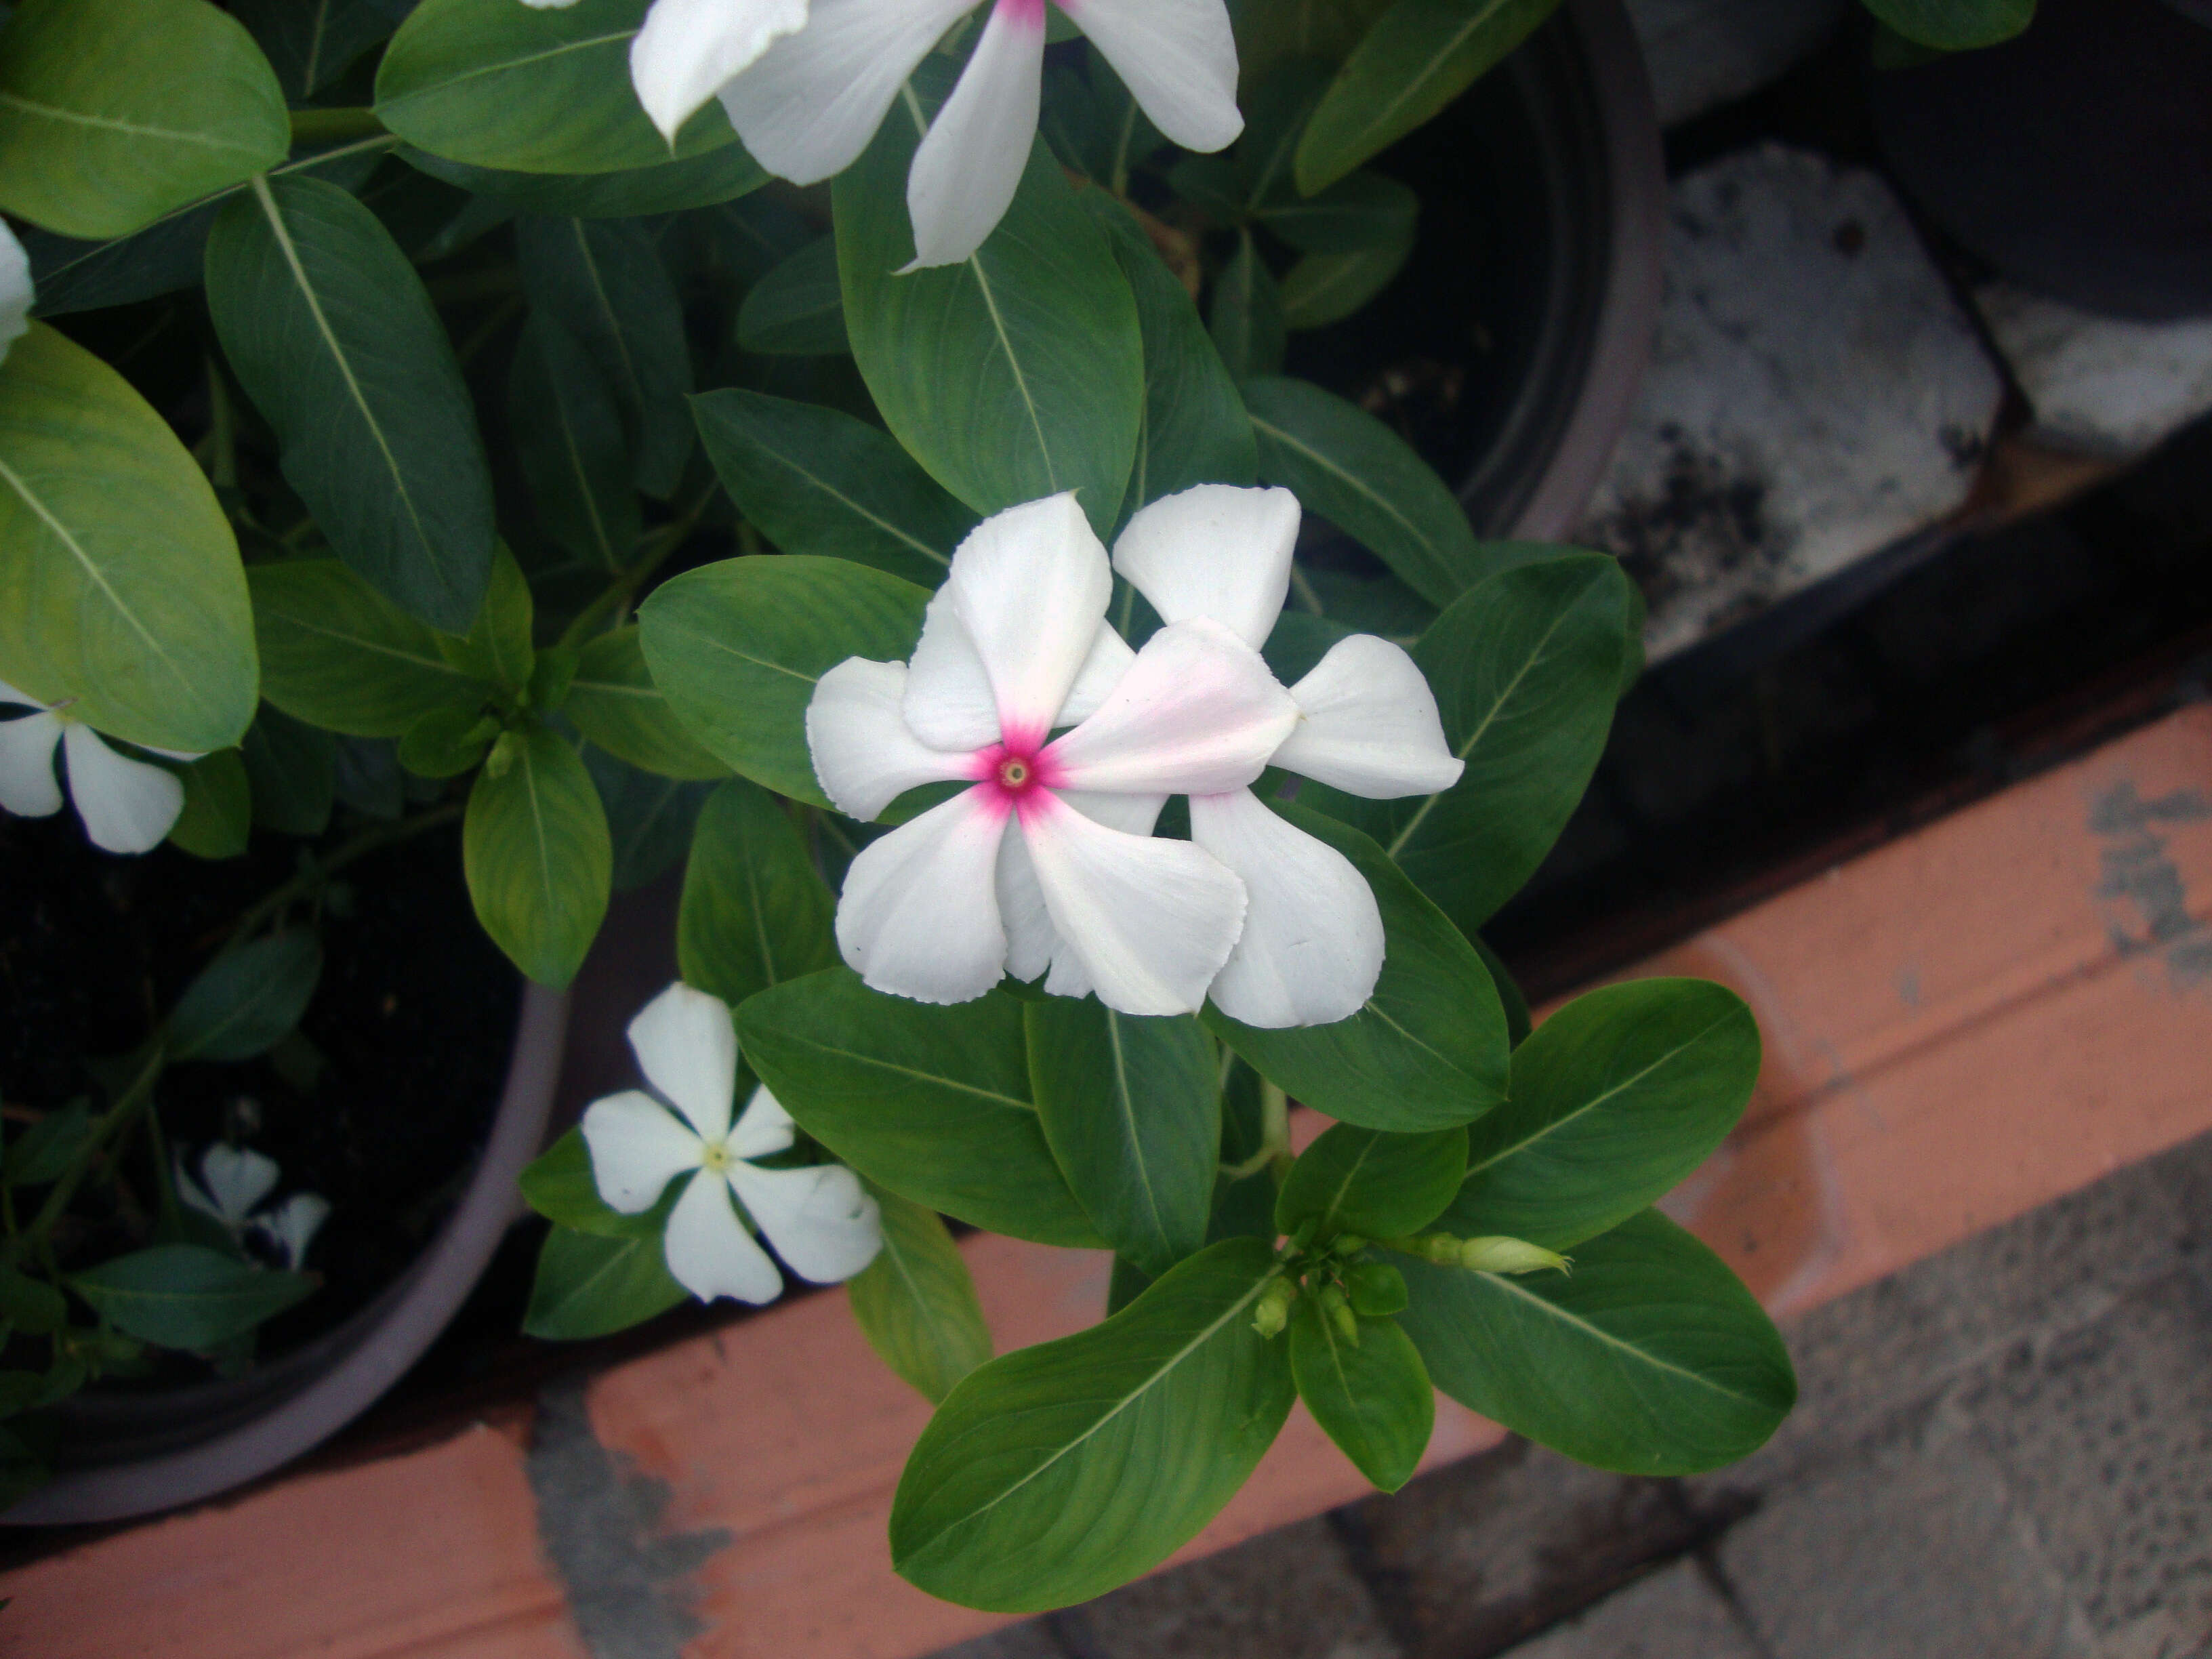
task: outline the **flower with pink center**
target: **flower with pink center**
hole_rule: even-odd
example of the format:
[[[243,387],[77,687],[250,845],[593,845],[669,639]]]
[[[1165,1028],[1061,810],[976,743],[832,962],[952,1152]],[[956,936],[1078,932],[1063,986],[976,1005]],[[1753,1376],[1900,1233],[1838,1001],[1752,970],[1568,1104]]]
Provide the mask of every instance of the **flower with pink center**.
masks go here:
[[[945,1005],[981,997],[1009,972],[1059,994],[1096,993],[1106,1006],[1135,1016],[1194,1012],[1238,942],[1247,908],[1246,883],[1199,846],[1151,835],[1168,795],[1214,796],[1249,787],[1296,726],[1299,711],[1247,641],[1204,617],[1173,623],[1133,653],[1105,620],[1112,580],[1108,556],[1070,494],[1008,508],[978,526],[957,550],[908,663],[849,659],[823,676],[807,709],[806,731],[816,775],[830,800],[851,817],[872,819],[908,789],[953,781],[972,786],[867,846],[851,866],[839,903],[836,929],[842,956],[873,989]]]
[[[977,7],[980,0],[655,0],[631,48],[632,78],[643,107],[670,141],[707,100],[718,96],[750,152],[769,172],[804,185],[838,174],[862,153],[915,69],[953,25]],[[982,244],[1012,202],[1037,130],[1047,21],[1045,0],[994,0],[965,70],[915,155],[908,181],[918,267],[958,263]],[[1237,53],[1225,0],[1056,0],[1061,10],[1088,35],[1158,128],[1170,139],[1195,151],[1218,151],[1236,139],[1243,124],[1236,106]]]

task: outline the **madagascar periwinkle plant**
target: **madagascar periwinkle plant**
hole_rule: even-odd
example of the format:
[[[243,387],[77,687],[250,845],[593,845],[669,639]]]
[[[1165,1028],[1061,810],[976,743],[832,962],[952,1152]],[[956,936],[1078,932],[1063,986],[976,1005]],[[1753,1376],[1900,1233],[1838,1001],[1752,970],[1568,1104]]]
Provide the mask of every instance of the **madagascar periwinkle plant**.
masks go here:
[[[1760,1444],[1795,1395],[1777,1332],[1719,1258],[1654,1207],[1735,1123],[1759,1072],[1759,1033],[1734,994],[1686,979],[1612,984],[1531,1021],[1480,929],[1542,860],[1580,799],[1640,658],[1640,602],[1613,559],[1567,547],[1479,541],[1450,490],[1391,426],[1285,367],[1285,340],[1370,305],[1415,247],[1421,202],[1370,160],[1442,109],[1547,16],[1545,0],[21,0],[0,45],[0,807],[28,817],[73,810],[99,848],[236,858],[254,832],[296,837],[295,872],[209,940],[198,972],[88,1097],[28,1116],[0,1163],[1,1437],[14,1489],[36,1478],[40,1413],[156,1351],[246,1367],[260,1324],[307,1295],[324,1204],[244,1144],[170,1146],[158,1105],[170,1066],[282,1052],[314,990],[344,873],[380,849],[455,823],[476,918],[523,975],[564,986],[599,933],[611,893],[684,861],[677,981],[629,1026],[642,1086],[602,1099],[525,1175],[525,1195],[550,1221],[526,1326],[548,1339],[606,1334],[693,1297],[767,1303],[798,1278],[836,1283],[882,1358],[937,1406],[896,1492],[889,1547],[912,1583],[979,1608],[1039,1610],[1098,1594],[1162,1562],[1229,1500],[1300,1400],[1369,1480],[1395,1490],[1423,1455],[1437,1390],[1574,1458],[1648,1475],[1711,1468]],[[946,1222],[1115,1257],[1111,1302],[1084,1334],[998,1357]],[[1881,0],[1899,27],[1977,9]],[[1291,1101],[1334,1121],[1293,1157]],[[125,1202],[129,1156],[149,1157],[155,1203]]]

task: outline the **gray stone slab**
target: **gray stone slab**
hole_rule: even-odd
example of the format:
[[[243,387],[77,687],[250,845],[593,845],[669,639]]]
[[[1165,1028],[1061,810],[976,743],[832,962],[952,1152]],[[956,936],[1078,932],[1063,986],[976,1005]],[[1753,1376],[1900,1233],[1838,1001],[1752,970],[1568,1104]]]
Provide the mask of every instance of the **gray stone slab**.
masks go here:
[[[1742,97],[1773,82],[1826,40],[1848,12],[1849,0],[1628,0],[1628,9],[1643,46],[1662,125],[1672,125]]]
[[[2212,412],[2212,318],[2148,323],[2094,316],[2006,284],[1993,284],[1977,292],[1976,302],[1998,348],[2033,410],[2038,434],[2056,443],[2122,460],[2142,454],[2191,422]]]
[[[1400,1659],[1400,1648],[1382,1626],[1364,1584],[1352,1571],[1327,1521],[1315,1520],[1285,1528],[1202,1561],[1153,1577],[1051,1619],[1054,1631],[1073,1659]]]
[[[1070,1659],[1066,1650],[1056,1639],[1047,1621],[1035,1619],[939,1651],[929,1659]]]
[[[1615,461],[1577,537],[1622,554],[1651,602],[1646,649],[1657,660],[1945,517],[1967,496],[2002,395],[2002,379],[1892,192],[1875,173],[1770,143],[1723,158],[1677,182],[1669,215],[1662,306],[1654,361]]]
[[[1682,1560],[1633,1583],[1583,1614],[1510,1650],[1511,1659],[1763,1659],[1736,1617],[1694,1561]]]

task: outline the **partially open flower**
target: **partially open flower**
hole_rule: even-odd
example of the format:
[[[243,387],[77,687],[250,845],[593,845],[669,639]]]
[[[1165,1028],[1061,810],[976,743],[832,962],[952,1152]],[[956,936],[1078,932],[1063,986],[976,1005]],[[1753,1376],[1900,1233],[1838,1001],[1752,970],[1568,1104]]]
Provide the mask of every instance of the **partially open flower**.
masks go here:
[[[1150,835],[1170,793],[1214,794],[1250,784],[1295,725],[1298,711],[1250,645],[1201,617],[1164,628],[1135,653],[1104,621],[1112,581],[1105,551],[1069,494],[1008,508],[978,526],[957,551],[909,664],[848,659],[821,678],[806,715],[815,772],[829,798],[851,817],[872,818],[907,789],[959,780],[974,786],[866,847],[851,866],[837,911],[837,939],[846,959],[875,989],[941,1005],[981,997],[1007,971],[1024,981],[1047,972],[1046,990],[1077,997],[1094,989],[1108,1007],[1141,1016],[1194,1012],[1236,943],[1245,915],[1244,883],[1199,847]]]
[[[728,1006],[716,998],[678,981],[649,1002],[628,1027],[631,1046],[653,1094],[631,1091],[597,1101],[586,1111],[581,1127],[600,1198],[623,1214],[651,1210],[672,1180],[691,1176],[669,1217],[663,1246],[670,1274],[702,1301],[726,1295],[757,1305],[773,1301],[784,1287],[781,1274],[749,1231],[743,1215],[749,1215],[792,1270],[815,1283],[841,1282],[863,1269],[881,1249],[879,1207],[848,1169],[833,1164],[768,1170],[750,1161],[787,1151],[795,1140],[793,1121],[765,1087],[757,1088],[743,1114],[732,1122],[739,1053]]]
[[[161,842],[184,806],[184,788],[177,776],[165,769],[117,753],[94,729],[72,715],[66,702],[50,706],[0,682],[0,705],[20,704],[33,712],[0,722],[0,807],[23,817],[46,817],[59,810],[63,798],[53,765],[58,745],[66,756],[70,793],[89,838],[106,851],[141,854]],[[199,758],[185,751],[155,750],[181,761]]]
[[[256,1211],[280,1179],[279,1164],[262,1153],[217,1141],[202,1152],[196,1174],[180,1151],[176,1156],[174,1175],[179,1201],[221,1224],[235,1240],[252,1233],[264,1240],[289,1270],[301,1267],[309,1245],[331,1210],[328,1200],[313,1192],[295,1192],[276,1205]]]
[[[12,343],[27,331],[30,310],[35,300],[28,258],[19,240],[6,224],[0,222],[0,361],[4,361]]]

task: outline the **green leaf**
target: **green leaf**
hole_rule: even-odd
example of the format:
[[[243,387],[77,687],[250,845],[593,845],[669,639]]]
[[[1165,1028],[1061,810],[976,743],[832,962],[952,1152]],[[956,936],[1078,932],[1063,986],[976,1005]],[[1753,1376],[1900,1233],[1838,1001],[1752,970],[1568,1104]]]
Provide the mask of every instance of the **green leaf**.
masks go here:
[[[127,1335],[164,1347],[202,1352],[246,1333],[306,1297],[316,1282],[307,1275],[253,1267],[204,1246],[170,1243],[137,1251],[69,1277],[65,1283],[105,1318]]]
[[[427,174],[470,192],[532,214],[580,218],[626,218],[654,216],[723,204],[745,196],[765,183],[769,176],[740,145],[731,143],[706,153],[658,161],[618,171],[583,174],[537,173],[477,166],[409,148],[401,151],[402,159]]]
[[[1248,383],[1243,390],[1259,443],[1261,480],[1291,489],[1309,512],[1316,513],[1366,546],[1431,604],[1444,606],[1487,572],[1466,514],[1443,481],[1395,432],[1361,409],[1304,380],[1271,377]]]
[[[435,630],[392,605],[347,566],[334,559],[315,559],[256,565],[247,575],[262,669],[262,690],[268,701],[290,715],[329,730],[363,738],[401,738],[430,710],[482,697],[482,685],[447,660]]]
[[[783,551],[854,560],[930,588],[941,580],[954,550],[975,522],[975,516],[939,486],[886,434],[838,410],[730,388],[696,396],[692,408],[709,460],[744,518]]]
[[[631,84],[628,57],[649,0],[584,0],[565,8],[535,8],[476,0],[423,0],[401,28],[385,54],[376,82],[376,112],[388,129],[428,153],[482,167],[542,173],[606,173],[651,167],[670,161],[670,148],[644,113]],[[679,134],[676,158],[694,156],[735,142],[735,136],[719,103],[710,99]]]
[[[1553,9],[1559,0],[1398,0],[1370,27],[1346,62],[1304,128],[1296,156],[1297,185],[1308,196],[1315,195],[1433,117],[1522,42]]]
[[[1403,1261],[1412,1300],[1402,1318],[1437,1386],[1449,1396],[1517,1433],[1596,1468],[1642,1475],[1685,1474],[1717,1468],[1744,1456],[1765,1441],[1796,1401],[1796,1380],[1780,1336],[1754,1299],[1713,1252],[1658,1212],[1646,1210],[1578,1249],[1572,1273],[1509,1277]]]
[[[1283,308],[1274,279],[1259,254],[1249,231],[1241,233],[1237,251],[1215,283],[1209,325],[1212,338],[1231,378],[1239,382],[1280,374],[1285,344]]]
[[[1145,402],[1144,354],[1135,302],[1110,249],[1039,137],[1012,204],[990,240],[963,264],[901,273],[915,256],[905,185],[925,117],[911,90],[893,108],[866,155],[835,183],[836,220],[847,327],[854,358],[890,430],[928,472],[979,514],[1071,489],[1102,536],[1111,530],[1133,466]]]
[[[1296,146],[1306,122],[1330,81],[1329,65],[1311,56],[1302,54],[1278,64],[1264,75],[1249,78],[1241,99],[1248,120],[1233,154],[1237,183],[1234,212],[1237,217],[1259,213],[1271,204],[1297,200],[1291,177]]]
[[[642,225],[624,221],[532,218],[519,222],[517,241],[526,294],[534,310],[551,315],[568,329],[608,378],[623,415],[635,483],[647,495],[664,500],[675,491],[693,443],[693,427],[684,399],[692,388],[691,368],[678,295],[650,235]]]
[[[464,825],[464,867],[475,909],[486,931],[527,977],[557,988],[568,983],[599,930],[611,890],[612,851],[606,821],[595,787],[573,747],[542,726],[505,733],[471,788]]]
[[[701,568],[665,582],[640,610],[641,638],[654,682],[702,744],[739,774],[784,795],[819,806],[830,805],[816,781],[804,728],[805,712],[820,676],[850,656],[903,661],[915,647],[929,593],[925,589],[848,560],[788,554],[742,557]]]
[[[169,841],[193,856],[213,861],[234,857],[245,851],[252,822],[253,794],[240,752],[233,749],[216,751],[179,770],[185,789],[184,805],[168,836]]]
[[[1413,653],[1437,698],[1447,743],[1467,764],[1459,783],[1439,795],[1386,803],[1354,802],[1333,792],[1301,793],[1372,835],[1464,933],[1473,933],[1534,873],[1577,806],[1605,745],[1621,673],[1631,585],[1616,562],[1606,555],[1576,553],[1500,572],[1449,607],[1423,636]]]
[[[279,438],[282,470],[340,556],[394,604],[434,627],[458,633],[476,616],[493,560],[493,502],[489,474],[472,406],[447,334],[412,266],[371,211],[337,187],[313,179],[264,180],[224,208],[210,234],[206,264],[209,306],[232,369]]]
[[[523,1170],[518,1180],[522,1196],[534,1212],[562,1227],[604,1237],[660,1239],[677,1195],[673,1186],[652,1209],[639,1214],[625,1214],[609,1206],[599,1195],[586,1143],[580,1127],[571,1127]]]
[[[465,635],[439,641],[439,649],[451,665],[476,682],[517,693],[530,686],[536,660],[533,642],[535,609],[532,591],[516,561],[503,545],[498,545],[481,603]]]
[[[655,687],[634,625],[598,637],[586,645],[562,709],[589,740],[634,767],[683,781],[726,779],[730,769],[699,746]]]
[[[67,1304],[61,1292],[46,1284],[33,1279],[14,1266],[0,1264],[0,1321],[28,1335],[46,1334],[58,1329],[67,1321]]]
[[[399,12],[388,0],[231,0],[231,9],[251,31],[268,58],[286,98],[301,104],[341,75],[358,57],[392,34]]]
[[[1335,253],[1411,248],[1419,216],[1419,198],[1409,186],[1384,174],[1358,171],[1312,197],[1284,196],[1259,209],[1260,221],[1289,244],[1307,252]]]
[[[833,967],[838,959],[832,928],[835,904],[785,807],[766,791],[743,779],[731,779],[716,790],[702,812],[693,835],[678,921],[678,958],[684,981],[736,1006],[762,990]]]
[[[273,707],[264,707],[240,750],[251,787],[252,823],[258,827],[300,836],[319,836],[327,829],[335,799],[336,740],[327,731],[295,720]]]
[[[1466,1170],[1468,1131],[1456,1128],[1418,1134],[1393,1134],[1339,1123],[1327,1130],[1298,1158],[1276,1197],[1275,1220],[1279,1233],[1293,1234],[1309,1218],[1317,1220],[1316,1240],[1346,1232],[1371,1239],[1405,1237],[1431,1224],[1453,1200]]]
[[[1989,46],[2019,34],[2029,26],[2035,15],[2036,0],[1864,0],[1869,10],[1896,33],[1917,45],[1943,52],[1967,51]]]
[[[967,1266],[938,1214],[879,1187],[873,1193],[882,1210],[883,1248],[874,1261],[847,1284],[854,1317],[873,1349],[890,1369],[933,1403],[941,1402],[960,1380],[992,1358],[993,1342]]]
[[[1249,3],[1233,9],[1240,60],[1247,86],[1274,70],[1285,59],[1299,56],[1316,57],[1330,64],[1340,64],[1392,0],[1270,0],[1270,3]]]
[[[447,779],[468,772],[482,763],[501,732],[496,718],[477,707],[465,704],[434,709],[419,719],[399,742],[397,758],[407,771],[424,779]]]
[[[1419,1352],[1394,1318],[1359,1319],[1358,1344],[1349,1343],[1308,1293],[1294,1304],[1288,1334],[1289,1358],[1298,1395],[1320,1425],[1366,1479],[1383,1492],[1396,1492],[1413,1476],[1431,1435],[1435,1410],[1434,1390]]]
[[[587,744],[582,757],[602,799],[613,848],[612,888],[621,893],[648,884],[669,869],[687,850],[697,817],[714,786],[702,782],[685,782],[641,771]]]
[[[840,968],[769,988],[740,1006],[737,1016],[742,1052],[802,1128],[866,1178],[908,1199],[980,1227],[1043,1243],[1094,1249],[1102,1242],[1053,1158],[1031,1095],[1021,1002],[1000,992],[956,1007],[929,1006],[869,991],[850,970]]]
[[[253,717],[257,672],[251,617],[235,541],[206,479],[165,422],[112,368],[50,328],[35,323],[0,362],[0,678],[48,703],[75,697],[75,714],[107,735],[160,748],[208,752],[235,744]]]
[[[94,1131],[94,1124],[88,1103],[79,1098],[46,1115],[7,1147],[3,1169],[5,1183],[11,1186],[36,1186],[56,1181],[77,1162]]]
[[[1094,1000],[1053,996],[1028,1004],[1024,1010],[1031,1085],[1046,1139],[1080,1203],[1116,1254],[1155,1278],[1204,1245],[1218,1163],[1221,1127],[1218,1068],[1212,1042],[1193,1017],[1138,1018],[1114,1012]]]
[[[1085,191],[1079,198],[1105,230],[1109,245],[1136,301],[1143,343],[1146,401],[1138,451],[1123,505],[1123,518],[1152,501],[1204,482],[1249,486],[1256,477],[1257,453],[1249,421],[1232,378],[1207,334],[1192,298],[1123,206],[1101,191]]]
[[[1742,1000],[1722,986],[1692,979],[1648,979],[1607,987],[1581,997],[1551,1016],[1515,1053],[1508,1103],[1471,1130],[1466,1182],[1445,1217],[1445,1230],[1466,1236],[1509,1236],[1562,1252],[1620,1224],[1676,1186],[1712,1152],[1741,1117],[1759,1075],[1761,1043],[1755,1022]]]
[[[540,1340],[574,1340],[611,1334],[648,1320],[684,1301],[689,1294],[668,1273],[659,1230],[648,1236],[610,1237],[556,1224],[550,1231],[541,1249],[523,1330]]]
[[[1266,1030],[1243,1025],[1209,1006],[1203,1017],[1217,1036],[1287,1094],[1341,1121],[1397,1133],[1418,1133],[1467,1123],[1492,1109],[1504,1097],[1509,1054],[1504,1014],[1490,976],[1463,936],[1370,839],[1346,826],[1297,806],[1270,800],[1272,810],[1346,856],[1374,890],[1385,929],[1387,952],[1378,983],[1361,1012],[1327,1026]]]
[[[1196,1534],[1243,1483],[1280,1430],[1294,1393],[1285,1352],[1251,1330],[1251,1308],[1279,1271],[1264,1243],[1228,1240],[1181,1264],[1110,1320],[1075,1335],[1001,1357],[973,1372],[951,1393],[916,1443],[897,1487],[890,1527],[893,1565],[908,1580],[939,1598],[997,1612],[1034,1612],[1089,1599],[1149,1571]]]
[[[283,90],[246,28],[205,0],[24,0],[0,36],[0,208],[64,235],[98,239],[131,234],[179,207],[283,161],[292,140]]]
[[[738,341],[747,350],[769,355],[836,355],[848,349],[835,237],[824,235],[787,258],[761,277],[745,295],[736,321]]]
[[[509,384],[508,413],[515,448],[543,529],[562,550],[592,569],[612,574],[629,565],[641,532],[641,512],[634,488],[622,406],[611,378],[568,330],[551,314],[540,312],[527,319],[516,345]]]
[[[1347,318],[1364,307],[1394,282],[1413,251],[1410,235],[1405,242],[1341,252],[1310,253],[1299,259],[1279,285],[1285,328],[1293,331],[1317,329]]]
[[[173,1060],[240,1061],[262,1054],[295,1028],[315,991],[322,964],[321,948],[313,933],[301,928],[271,934],[222,952],[191,981],[179,1000],[167,1024],[167,1056]]]

